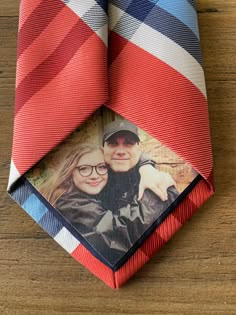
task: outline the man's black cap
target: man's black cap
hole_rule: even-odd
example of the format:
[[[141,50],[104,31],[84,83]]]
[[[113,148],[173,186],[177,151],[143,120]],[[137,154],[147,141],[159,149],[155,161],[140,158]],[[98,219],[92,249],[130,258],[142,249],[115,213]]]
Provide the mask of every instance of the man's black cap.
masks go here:
[[[134,135],[138,143],[140,140],[138,134],[138,128],[133,124],[125,120],[117,120],[110,123],[106,126],[105,127],[103,138],[103,144],[112,136],[117,133],[122,131],[126,131],[131,133]]]

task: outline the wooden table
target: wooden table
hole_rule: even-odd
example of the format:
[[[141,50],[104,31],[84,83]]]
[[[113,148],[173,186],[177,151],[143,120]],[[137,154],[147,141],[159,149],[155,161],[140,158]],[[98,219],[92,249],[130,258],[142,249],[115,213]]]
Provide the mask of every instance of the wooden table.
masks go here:
[[[18,0],[1,0],[0,7],[0,111],[1,141],[0,156],[1,160],[0,193],[0,314],[14,315],[31,314],[182,314],[236,314],[236,288],[235,284],[236,272],[235,254],[236,250],[236,235],[235,230],[236,214],[236,0],[198,0],[198,12],[206,76],[215,164],[216,192],[215,196],[205,204],[150,262],[146,265],[120,290],[113,291],[75,261],[62,249],[12,201],[5,192],[7,181],[11,151],[13,116],[14,91],[18,13]]]

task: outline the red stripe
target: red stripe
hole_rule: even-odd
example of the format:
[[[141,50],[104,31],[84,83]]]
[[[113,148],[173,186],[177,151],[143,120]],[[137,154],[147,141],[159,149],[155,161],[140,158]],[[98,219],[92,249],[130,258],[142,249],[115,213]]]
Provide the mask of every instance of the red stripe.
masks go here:
[[[53,20],[45,29],[32,43],[17,60],[17,70],[16,87],[18,87],[19,83],[34,69],[50,56],[62,41],[75,24],[79,20],[78,16],[74,14],[72,10],[65,6],[60,12]],[[60,27],[57,26],[60,25]]]
[[[182,225],[173,214],[170,214],[165,220],[165,224],[159,226],[158,231],[159,236],[166,242],[170,239],[173,234],[181,227],[182,227]]]
[[[113,63],[122,51],[126,45],[127,44],[127,40],[121,36],[114,32],[110,32],[109,37],[109,41],[108,45],[109,49],[108,53],[109,59],[109,66]],[[111,44],[114,43],[116,44]]]
[[[115,284],[118,289],[122,284],[123,284],[134,274],[140,269],[140,267],[144,265],[150,258],[143,252],[139,249],[131,256],[131,257],[119,270],[115,272]]]
[[[160,237],[161,236],[157,234],[159,233],[153,232],[148,239],[149,240],[146,240],[140,248],[145,254],[146,256],[151,257],[155,255],[161,248],[165,243],[165,241]]]
[[[21,108],[31,97],[48,83],[63,69],[73,56],[90,36],[91,36],[95,33],[80,19],[71,30],[65,38],[57,48],[48,58],[37,67],[21,82],[16,90],[16,95],[15,116]]]
[[[107,101],[107,70],[106,55],[107,51],[106,47],[99,37],[94,33],[81,47],[60,73],[37,93],[28,100],[15,117],[14,126],[14,132],[12,156],[18,171],[23,174],[48,153],[51,149],[57,145],[79,125],[85,121],[96,109]]]
[[[36,8],[25,22],[19,32],[18,37],[18,48],[17,53],[19,57],[24,51],[39,35],[52,20],[63,8],[65,6],[63,2],[59,0],[43,0]]]
[[[26,0],[22,0],[20,1],[19,16],[19,31],[20,29],[28,18],[41,2],[43,0],[36,0],[32,1]]]
[[[179,222],[183,225],[186,220],[191,217],[191,216],[194,212],[196,209],[196,204],[193,203],[189,198],[189,196],[187,196],[184,200],[172,214]]]
[[[191,164],[207,180],[212,170],[212,161],[207,102],[205,98],[195,85],[181,74],[167,64],[141,49],[128,41],[125,47],[110,67],[110,97],[108,105],[110,108],[134,123],[175,152],[187,162]]]
[[[171,216],[167,217],[166,219],[134,254],[130,258],[120,269],[113,273],[110,269],[93,256],[90,252],[81,245],[80,244],[72,254],[72,256],[99,278],[105,282],[109,286],[113,288],[118,288],[121,286],[143,266],[153,255],[157,253],[164,244],[166,242],[173,236],[182,225],[179,223],[176,224],[175,214],[181,210],[183,214],[184,218],[183,224],[213,193],[208,189],[207,183],[203,180],[201,180],[190,193],[187,198],[183,200],[181,204],[176,209]],[[191,204],[191,211],[189,211],[189,200]],[[165,241],[159,236],[164,235]],[[201,197],[199,200],[199,194]]]
[[[119,287],[125,283],[129,278],[135,274],[137,270],[141,268],[150,258],[153,254],[158,252],[160,248],[164,245],[164,242],[160,241],[160,230],[166,236],[168,236],[168,239],[176,233],[179,228],[180,228],[181,224],[172,224],[170,226],[169,217],[168,217],[145,242],[130,258],[119,270],[115,272],[115,277],[116,287]],[[194,188],[190,193],[188,197],[179,205],[173,213],[173,215],[181,209],[182,213],[186,213],[189,215],[186,215],[183,224],[212,194],[213,192],[208,189],[208,186],[205,180],[201,180]],[[195,206],[193,207],[191,213],[189,210],[189,198]],[[201,197],[199,200],[199,194]]]
[[[71,256],[76,259],[78,261],[89,270],[96,276],[102,280],[109,286],[112,288],[115,288],[114,275],[113,271],[108,267],[101,262],[90,253],[84,246],[80,244],[74,251]]]

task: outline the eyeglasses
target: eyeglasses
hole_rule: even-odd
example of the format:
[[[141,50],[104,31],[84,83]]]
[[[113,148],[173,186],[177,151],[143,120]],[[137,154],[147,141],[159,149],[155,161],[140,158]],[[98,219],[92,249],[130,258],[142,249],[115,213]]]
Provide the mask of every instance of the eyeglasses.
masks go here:
[[[81,176],[86,177],[90,176],[93,172],[93,169],[95,169],[97,174],[100,175],[104,175],[108,173],[108,169],[106,165],[104,164],[99,164],[95,166],[89,165],[83,165],[76,167],[78,170]]]

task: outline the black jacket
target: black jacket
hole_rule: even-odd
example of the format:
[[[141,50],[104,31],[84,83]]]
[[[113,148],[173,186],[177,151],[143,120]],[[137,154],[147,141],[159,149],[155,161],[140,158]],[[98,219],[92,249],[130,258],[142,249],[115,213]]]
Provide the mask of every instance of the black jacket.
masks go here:
[[[139,168],[136,167],[125,173],[115,173],[110,170],[108,184],[103,192],[103,204],[109,209],[111,209],[114,217],[115,224],[113,224],[113,230],[122,230],[124,235],[128,235],[129,243],[132,246],[142,235],[176,199],[180,195],[174,186],[169,187],[167,191],[168,196],[168,200],[163,202],[155,193],[148,189],[145,190],[142,200],[138,202],[138,194],[140,178],[139,172]]]
[[[63,216],[95,250],[111,263],[117,262],[134,244],[152,224],[169,206],[178,197],[178,192],[174,186],[168,188],[168,200],[164,202],[150,190],[145,190],[144,195],[141,201],[137,200],[140,178],[139,171],[139,167],[147,162],[147,158],[139,161],[138,165],[131,170],[125,173],[115,173],[109,169],[108,183],[101,193],[95,196],[88,195],[74,187],[72,191],[61,196],[57,201],[55,207]]]
[[[71,192],[63,194],[56,202],[55,207],[72,227],[100,254],[111,263],[118,261],[131,246],[127,232],[127,229],[115,228],[116,222],[113,214],[111,210],[105,208],[102,204],[101,195],[92,196],[80,191],[75,186]]]

